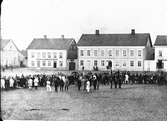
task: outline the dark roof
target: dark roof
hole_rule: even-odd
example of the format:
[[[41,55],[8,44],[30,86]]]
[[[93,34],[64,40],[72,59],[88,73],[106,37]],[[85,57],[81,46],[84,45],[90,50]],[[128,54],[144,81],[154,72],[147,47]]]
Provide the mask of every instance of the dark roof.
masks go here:
[[[30,45],[29,45],[27,49],[52,49],[61,50],[68,49],[73,41],[75,40],[71,38],[52,38],[54,39],[48,38],[36,38],[38,39],[33,39],[33,40]]]
[[[8,39],[1,39],[1,44],[0,49],[4,49],[4,47],[11,41]]]
[[[155,55],[154,57],[155,53],[155,48],[150,47],[146,47],[145,49],[147,52],[145,56],[145,60],[154,60],[154,59]]]
[[[21,54],[25,57],[27,57],[27,50],[21,50]]]
[[[138,33],[134,35],[130,34],[98,34],[100,35],[92,34],[83,34],[80,39],[78,43],[76,44],[79,46],[146,46],[148,40],[148,38],[151,44],[152,47],[152,45],[150,35],[149,33],[142,33],[138,34]]]
[[[164,35],[158,35],[157,37],[154,45],[157,46],[162,46],[167,45],[167,34],[166,36]]]

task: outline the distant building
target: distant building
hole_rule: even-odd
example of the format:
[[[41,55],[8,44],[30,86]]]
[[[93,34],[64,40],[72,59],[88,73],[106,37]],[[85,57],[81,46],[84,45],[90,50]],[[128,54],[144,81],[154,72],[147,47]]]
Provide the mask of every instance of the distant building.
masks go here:
[[[45,38],[38,38],[34,39],[28,47],[27,49],[28,59],[28,67],[37,68],[54,68],[58,70],[75,70],[76,68],[77,50],[77,48],[75,40],[72,38],[64,38],[64,36],[63,36],[60,38],[47,38],[46,34],[44,37]]]
[[[156,66],[157,70],[163,70],[167,71],[167,35],[158,35],[157,37],[154,45],[155,49],[155,58]]]
[[[1,52],[1,66],[4,67],[10,67],[8,66],[12,67],[16,67],[20,66],[20,65],[22,62],[23,55],[22,55],[17,47],[12,40],[6,39],[2,39],[1,42],[0,50]]]
[[[92,69],[105,70],[109,69],[116,70],[139,71],[144,71],[144,60],[146,59],[148,52],[148,48],[152,48],[152,44],[150,34],[148,33],[135,33],[135,29],[132,29],[131,33],[127,34],[100,34],[99,31],[100,30],[96,30],[95,34],[83,34],[77,44],[78,46],[78,60],[79,70],[85,69],[86,70],[94,70]]]

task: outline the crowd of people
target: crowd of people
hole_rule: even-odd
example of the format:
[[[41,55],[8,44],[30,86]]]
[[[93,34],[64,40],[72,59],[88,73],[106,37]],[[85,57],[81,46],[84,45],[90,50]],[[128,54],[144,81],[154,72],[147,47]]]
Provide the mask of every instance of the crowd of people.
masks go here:
[[[5,77],[1,77],[1,88],[2,90],[6,90],[20,88],[29,88],[30,90],[34,89],[37,90],[39,86],[40,87],[46,87],[46,91],[50,91],[54,90],[55,92],[62,91],[68,91],[69,86],[71,85],[75,85],[77,86],[79,91],[82,89],[87,92],[90,92],[91,89],[98,90],[100,85],[110,85],[110,88],[122,88],[122,84],[162,84],[167,82],[166,76],[167,75],[162,72],[158,73],[149,73],[145,72],[141,73],[121,72],[122,71],[110,72],[94,72],[94,73],[90,71],[91,72],[84,73],[86,72],[82,72],[80,73],[76,72],[70,75],[64,74],[63,73],[53,74],[48,75],[44,74],[26,75],[26,76],[22,74],[21,76],[16,75],[15,77],[9,76],[10,77],[3,76]]]

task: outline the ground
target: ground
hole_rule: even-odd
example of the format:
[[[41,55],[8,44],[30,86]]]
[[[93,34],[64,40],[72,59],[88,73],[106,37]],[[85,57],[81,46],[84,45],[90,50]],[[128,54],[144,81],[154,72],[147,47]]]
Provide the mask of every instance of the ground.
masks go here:
[[[37,90],[19,89],[7,91],[2,91],[1,94],[2,118],[8,120],[6,119],[25,120],[43,120],[66,121],[88,121],[86,120],[95,121],[167,121],[167,86],[163,85],[164,86],[152,85],[123,85],[123,89],[110,89],[109,86],[100,86],[100,90],[96,91],[93,91],[89,94],[85,92],[77,90],[77,87],[73,86],[70,87],[68,92],[61,92],[55,93],[54,91],[50,92],[46,92],[46,88],[41,87]]]

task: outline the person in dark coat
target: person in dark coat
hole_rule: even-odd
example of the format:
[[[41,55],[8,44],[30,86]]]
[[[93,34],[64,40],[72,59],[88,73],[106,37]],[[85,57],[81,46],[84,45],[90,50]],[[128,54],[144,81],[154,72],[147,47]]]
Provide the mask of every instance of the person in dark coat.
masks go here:
[[[58,92],[58,86],[59,78],[58,77],[54,77],[54,82],[55,92]]]
[[[116,89],[117,87],[118,81],[117,74],[115,74],[114,77],[114,83]]]

